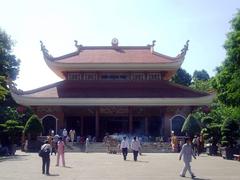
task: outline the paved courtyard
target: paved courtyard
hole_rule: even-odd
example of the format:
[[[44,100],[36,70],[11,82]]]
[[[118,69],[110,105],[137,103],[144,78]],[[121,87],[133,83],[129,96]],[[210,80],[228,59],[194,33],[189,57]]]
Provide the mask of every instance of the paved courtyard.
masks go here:
[[[51,165],[50,170],[51,176],[41,175],[41,160],[36,153],[25,153],[18,151],[16,157],[6,158],[0,158],[0,180],[38,180],[43,179],[74,180],[127,180],[125,179],[134,180],[161,180],[190,179],[189,173],[185,178],[179,177],[179,172],[183,166],[183,162],[178,160],[178,154],[144,154],[140,156],[138,162],[134,162],[132,159],[132,154],[128,154],[128,161],[123,161],[121,155],[108,154],[102,153],[66,153],[66,163],[67,167],[55,167],[56,160],[56,156],[51,156]],[[240,162],[224,160],[220,157],[212,157],[205,155],[201,155],[197,160],[193,160],[192,167],[193,172],[196,174],[198,180],[240,180]]]

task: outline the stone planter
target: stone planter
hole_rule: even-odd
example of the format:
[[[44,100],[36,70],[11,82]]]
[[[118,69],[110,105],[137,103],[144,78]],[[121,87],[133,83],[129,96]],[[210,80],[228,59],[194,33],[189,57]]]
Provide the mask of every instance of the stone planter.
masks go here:
[[[206,147],[206,153],[211,156],[214,155],[214,156],[217,155],[218,147],[215,145],[210,145]]]
[[[221,149],[221,154],[224,159],[233,159],[233,154],[236,154],[238,152],[237,148],[223,147]]]

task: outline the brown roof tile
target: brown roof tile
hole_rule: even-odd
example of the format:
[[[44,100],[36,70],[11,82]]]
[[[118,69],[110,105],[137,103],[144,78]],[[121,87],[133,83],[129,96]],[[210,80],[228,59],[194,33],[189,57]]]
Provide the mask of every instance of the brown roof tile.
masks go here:
[[[203,97],[209,94],[203,92],[197,91],[187,87],[179,85],[166,81],[155,82],[153,81],[131,82],[121,82],[111,81],[113,82],[99,81],[94,82],[92,81],[63,81],[41,88],[26,92],[25,91],[25,96],[43,98],[182,98]]]
[[[115,49],[110,47],[95,47],[97,48],[91,47],[86,47],[83,49],[81,49],[79,55],[78,53],[74,53],[60,57],[56,58],[54,58],[55,61],[61,63],[164,63],[169,63],[174,62],[175,58],[170,57],[160,54],[156,52],[151,52],[151,48],[138,47],[132,48],[134,47],[119,47],[119,49]]]

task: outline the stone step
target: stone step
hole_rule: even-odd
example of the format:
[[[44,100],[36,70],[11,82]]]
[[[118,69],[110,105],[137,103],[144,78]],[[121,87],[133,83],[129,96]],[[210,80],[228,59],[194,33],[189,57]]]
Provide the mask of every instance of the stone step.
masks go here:
[[[165,153],[172,152],[171,149],[170,145],[169,143],[163,144],[148,143],[144,143],[141,150],[144,153]],[[104,143],[90,143],[88,147],[88,152],[100,152],[105,153],[107,152],[107,148]],[[85,146],[83,145],[77,144],[67,143],[65,148],[66,152],[85,152]],[[110,151],[113,152],[120,152],[120,149],[117,147],[110,147]],[[130,151],[131,153],[131,150]]]

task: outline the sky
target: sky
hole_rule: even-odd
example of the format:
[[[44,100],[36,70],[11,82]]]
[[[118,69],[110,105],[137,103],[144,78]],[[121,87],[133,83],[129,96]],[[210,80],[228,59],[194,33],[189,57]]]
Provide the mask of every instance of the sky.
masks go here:
[[[195,0],[33,0],[0,0],[1,9],[0,12],[0,28],[6,31],[15,42],[13,52],[21,61],[19,76],[16,81],[17,87],[23,90],[29,90],[53,83],[61,80],[48,67],[45,63],[40,48],[40,40],[42,40],[51,55],[55,57],[70,53],[76,50],[74,44],[74,40],[78,40],[79,44],[86,45],[96,45],[100,46],[111,45],[111,41],[115,36],[119,41],[119,45],[126,46],[137,45],[142,46],[151,44],[152,40],[156,40],[155,51],[170,56],[174,57],[179,54],[186,41],[190,40],[188,51],[182,66],[186,71],[192,75],[195,70],[200,70],[204,69],[208,72],[210,76],[214,76],[216,67],[221,65],[225,58],[225,52],[223,45],[226,39],[226,35],[230,30],[230,26],[229,22],[234,16],[240,6],[240,0],[203,0],[199,1]]]

